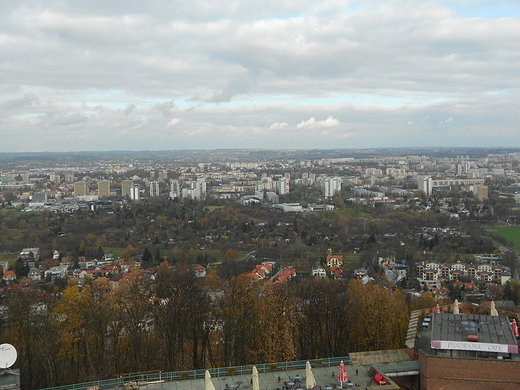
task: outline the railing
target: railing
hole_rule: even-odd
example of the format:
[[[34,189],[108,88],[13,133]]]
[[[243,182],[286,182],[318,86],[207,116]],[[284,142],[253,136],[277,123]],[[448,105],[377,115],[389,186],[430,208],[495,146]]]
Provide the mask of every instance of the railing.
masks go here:
[[[142,383],[167,382],[188,379],[203,379],[205,376],[206,369],[199,369],[171,372],[152,372],[122,375],[117,378],[80,383],[46,388],[40,390],[85,390],[92,387],[98,387],[103,390],[124,387],[125,383]],[[255,365],[259,373],[277,371],[285,371],[290,370],[305,369],[307,360],[297,361],[259,364]],[[247,365],[245,366],[239,366],[212,368],[208,369],[212,377],[228,376],[233,375],[251,374],[253,365]],[[351,364],[351,358],[347,356],[345,357],[339,357],[315,359],[308,360],[313,368],[324,367],[338,366],[342,360],[346,365]]]

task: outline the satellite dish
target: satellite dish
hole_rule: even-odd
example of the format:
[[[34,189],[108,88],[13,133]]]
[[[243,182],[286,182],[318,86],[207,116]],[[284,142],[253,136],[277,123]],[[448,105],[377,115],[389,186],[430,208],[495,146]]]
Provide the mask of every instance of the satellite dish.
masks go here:
[[[17,358],[17,352],[14,346],[13,346],[9,344],[5,343],[0,345],[0,369],[5,369],[9,368],[16,362]]]

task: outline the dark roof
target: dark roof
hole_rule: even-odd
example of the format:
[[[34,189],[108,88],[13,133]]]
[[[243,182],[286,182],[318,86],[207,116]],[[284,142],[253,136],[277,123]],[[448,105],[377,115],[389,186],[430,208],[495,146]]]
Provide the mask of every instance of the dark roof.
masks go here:
[[[483,343],[512,346],[517,346],[517,341],[513,334],[510,322],[507,316],[495,316],[479,314],[463,314],[439,313],[433,315],[432,321],[431,332],[432,348],[436,348],[447,349],[440,347],[441,342],[448,341],[467,343],[469,335],[474,335],[478,336],[478,342],[471,343],[479,344]]]

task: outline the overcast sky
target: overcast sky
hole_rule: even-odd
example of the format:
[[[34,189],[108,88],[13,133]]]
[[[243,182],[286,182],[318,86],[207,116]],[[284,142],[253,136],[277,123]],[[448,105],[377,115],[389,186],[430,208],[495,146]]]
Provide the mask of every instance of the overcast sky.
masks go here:
[[[463,0],[438,1],[392,0],[377,1],[319,0],[151,0],[62,0],[48,1],[0,0],[0,152],[21,151],[147,150],[238,148],[269,148],[284,149],[440,146],[497,146],[520,147],[520,2]]]

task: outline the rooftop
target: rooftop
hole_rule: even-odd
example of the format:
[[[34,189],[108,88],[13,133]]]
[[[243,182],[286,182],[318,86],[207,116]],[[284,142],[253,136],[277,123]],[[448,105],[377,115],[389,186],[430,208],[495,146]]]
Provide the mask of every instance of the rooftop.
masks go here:
[[[431,348],[435,349],[477,351],[481,351],[503,353],[518,353],[518,347],[516,339],[512,331],[511,325],[507,316],[497,316],[477,314],[465,314],[437,313],[432,315],[431,336]]]

